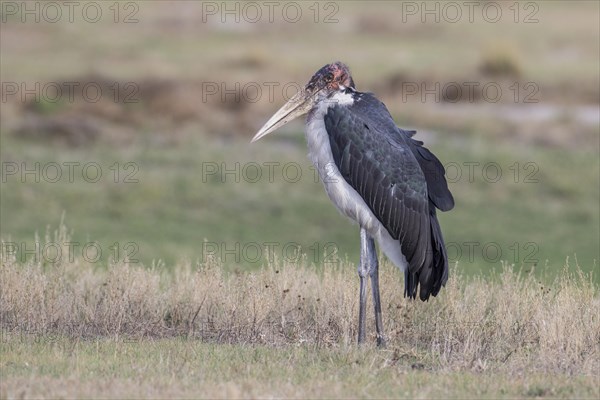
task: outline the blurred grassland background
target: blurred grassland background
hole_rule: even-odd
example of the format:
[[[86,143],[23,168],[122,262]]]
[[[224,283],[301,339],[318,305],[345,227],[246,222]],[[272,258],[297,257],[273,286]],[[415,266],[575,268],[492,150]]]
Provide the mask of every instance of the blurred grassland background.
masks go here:
[[[451,258],[465,274],[499,271],[504,260],[552,279],[570,257],[585,271],[597,270],[599,255],[599,44],[597,2],[555,2],[519,3],[518,23],[509,3],[502,3],[503,16],[498,23],[488,23],[477,8],[471,24],[465,15],[457,22],[421,23],[421,15],[402,15],[402,2],[361,3],[357,2],[319,3],[316,24],[313,3],[299,3],[304,16],[296,23],[287,22],[278,7],[271,23],[264,8],[259,22],[235,21],[235,16],[205,15],[200,1],[119,3],[119,23],[106,2],[101,4],[105,16],[96,23],[87,23],[76,13],[74,23],[21,22],[21,14],[7,15],[1,26],[1,79],[4,84],[0,128],[2,162],[31,167],[36,163],[97,162],[104,176],[96,183],[88,183],[76,167],[73,183],[65,177],[56,183],[11,174],[2,182],[0,235],[5,242],[25,243],[32,249],[35,235],[57,228],[63,216],[75,242],[98,241],[103,251],[101,266],[107,263],[115,242],[123,255],[128,242],[137,245],[135,257],[146,266],[160,259],[168,269],[182,260],[201,261],[206,257],[204,241],[218,244],[218,255],[238,246],[276,242],[275,255],[282,258],[286,243],[298,243],[316,265],[326,257],[358,259],[358,228],[340,216],[330,203],[307,160],[301,120],[258,144],[249,144],[250,137],[285,100],[282,86],[287,83],[302,85],[324,64],[340,59],[350,65],[358,90],[373,92],[385,102],[400,127],[419,130],[417,136],[447,165],[454,165],[451,189],[457,202],[454,211],[439,215]],[[94,83],[104,90],[99,102],[88,102],[77,88],[72,101],[63,95],[57,103],[40,96],[7,95],[6,82],[34,88],[36,83],[61,85]],[[487,101],[476,88],[474,101],[446,92],[438,99],[406,94],[406,88],[442,86],[452,82],[497,83],[503,90],[498,103]],[[253,262],[239,252],[225,257],[224,265],[231,270],[250,269],[265,263],[265,257]],[[482,167],[493,161],[503,173],[496,183],[485,177]],[[262,179],[246,179],[242,169],[250,163],[261,165]],[[303,176],[291,183],[282,167],[299,164]],[[239,170],[237,174],[207,174],[214,167]],[[279,163],[270,182],[266,162]],[[278,82],[271,100],[265,82]],[[330,13],[337,23],[321,23]],[[137,184],[123,181],[132,172]],[[135,23],[122,22],[132,12]],[[469,163],[474,163],[472,180],[469,176]],[[262,96],[251,90],[258,83]],[[115,162],[120,175],[114,183]],[[519,94],[510,89],[516,82]]]
[[[286,3],[275,2],[273,22],[261,1],[262,17],[255,23],[244,21],[256,17],[242,2],[97,2],[103,14],[95,24],[82,19],[83,2],[75,8],[74,21],[48,22],[7,8],[24,2],[2,2],[0,32],[0,157],[2,164],[0,199],[0,237],[3,247],[0,275],[0,398],[197,397],[387,398],[598,398],[599,342],[598,318],[600,66],[599,2],[476,2],[472,24],[466,8],[455,24],[447,2],[296,2],[303,15],[293,24],[281,14]],[[402,298],[402,275],[388,262],[382,262],[382,297],[388,349],[375,349],[374,324],[369,320],[369,345],[355,347],[358,285],[354,265],[358,258],[358,229],[334,210],[307,159],[302,120],[253,145],[248,141],[271,114],[320,67],[337,59],[350,65],[358,90],[374,92],[388,107],[399,127],[418,130],[417,136],[445,163],[457,207],[439,216],[453,266],[449,282],[439,297],[423,304]],[[59,263],[33,257],[34,242],[58,244],[63,253]],[[83,256],[82,245],[94,241],[103,252],[98,262]],[[480,90],[488,83],[502,88],[497,102],[491,102]],[[254,259],[256,249],[268,243],[277,259],[266,267],[267,255]],[[94,102],[80,90],[86,85],[101,89],[102,95]],[[422,7],[439,8],[439,23],[431,13],[421,22]],[[503,16],[494,24],[492,7],[484,17],[482,8],[500,6]],[[103,175],[94,183],[95,168],[81,174],[87,162],[98,166]],[[294,244],[299,244],[306,256],[295,263]],[[55,172],[52,165],[62,166],[62,179],[50,183]],[[52,101],[52,88],[64,90],[58,101]],[[27,7],[46,7],[53,2],[33,1]],[[17,256],[6,253],[8,243],[16,243]],[[68,242],[80,243],[68,260]],[[478,83],[471,101],[464,89]],[[75,163],[72,182],[66,163]],[[21,85],[35,93],[23,96]],[[139,261],[127,263],[127,253]]]

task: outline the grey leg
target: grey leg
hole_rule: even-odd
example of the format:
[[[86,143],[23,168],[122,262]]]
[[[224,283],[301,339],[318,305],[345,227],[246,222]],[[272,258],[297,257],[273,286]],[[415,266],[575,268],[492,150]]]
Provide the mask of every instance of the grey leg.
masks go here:
[[[361,229],[360,233],[361,243],[360,264],[359,262],[358,272],[360,280],[360,300],[359,317],[358,344],[364,343],[366,332],[366,302],[367,298],[366,291],[367,281],[370,276],[371,280],[375,312],[375,317],[377,337],[377,346],[385,346],[379,288],[378,263],[377,255],[373,238],[369,236],[365,229]]]
[[[358,267],[358,273],[360,281],[359,313],[358,340],[359,345],[365,342],[366,316],[366,302],[367,298],[366,291],[366,286],[369,274],[369,250],[368,241],[369,237],[366,231],[361,228],[360,233],[360,244],[361,242],[360,261]]]
[[[382,316],[380,295],[379,288],[378,264],[377,256],[375,250],[373,238],[369,238],[371,243],[374,257],[373,258],[372,269],[371,267],[370,273],[375,313],[375,318],[377,338],[377,345],[380,347],[385,347],[385,343],[383,329]]]

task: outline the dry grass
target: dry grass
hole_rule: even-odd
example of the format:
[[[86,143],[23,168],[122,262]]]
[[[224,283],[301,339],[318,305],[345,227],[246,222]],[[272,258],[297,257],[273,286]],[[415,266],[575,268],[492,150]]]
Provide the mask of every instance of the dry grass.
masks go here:
[[[275,263],[258,271],[224,274],[218,261],[210,261],[197,268],[185,262],[169,273],[158,267],[146,268],[121,263],[102,268],[78,259],[51,265],[30,262],[23,264],[3,254],[1,276],[1,328],[6,335],[25,334],[37,336],[57,335],[75,338],[105,337],[146,338],[186,337],[212,343],[261,344],[272,346],[308,345],[317,348],[345,346],[354,342],[356,334],[358,284],[353,266],[348,262],[316,268],[312,266]],[[465,279],[456,267],[442,294],[426,303],[408,301],[403,298],[401,274],[387,263],[382,268],[383,310],[389,345],[397,358],[415,357],[429,367],[451,371],[465,370],[519,372],[530,371],[593,375],[599,374],[600,324],[600,299],[590,277],[568,268],[550,286],[543,286],[531,275],[522,275],[507,266],[502,274],[487,280],[482,278]],[[65,227],[45,239],[57,243],[69,242]]]

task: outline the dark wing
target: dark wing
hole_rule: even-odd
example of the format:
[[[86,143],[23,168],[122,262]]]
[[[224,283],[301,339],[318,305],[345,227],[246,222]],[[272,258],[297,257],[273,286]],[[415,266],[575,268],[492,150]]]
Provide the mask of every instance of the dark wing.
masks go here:
[[[437,158],[418,141],[411,139],[415,131],[404,131],[397,128],[385,105],[368,93],[357,93],[359,100],[349,107],[339,106],[331,107],[325,117],[325,124],[329,137],[334,160],[346,181],[358,192],[375,215],[394,239],[398,239],[402,251],[408,262],[405,285],[405,295],[416,297],[417,283],[421,284],[420,298],[424,300],[431,294],[436,295],[447,280],[448,272],[447,258],[441,231],[435,212],[435,207],[445,211],[453,208],[454,202],[444,177],[444,168]]]
[[[343,177],[361,196],[374,214],[393,238],[399,240],[402,252],[408,261],[408,270],[412,273],[418,272],[424,264],[430,263],[432,257],[431,250],[428,194],[426,181],[419,164],[403,136],[398,134],[397,129],[384,105],[370,94],[360,94],[361,98],[351,106],[331,106],[325,116],[325,124],[329,137],[334,160]]]
[[[445,169],[441,163],[427,148],[423,147],[423,142],[411,138],[417,131],[406,131],[398,128],[401,134],[405,135],[408,143],[424,174],[427,183],[428,195],[430,199],[436,207],[442,211],[450,211],[454,206],[454,200],[452,195],[448,188],[445,176]]]

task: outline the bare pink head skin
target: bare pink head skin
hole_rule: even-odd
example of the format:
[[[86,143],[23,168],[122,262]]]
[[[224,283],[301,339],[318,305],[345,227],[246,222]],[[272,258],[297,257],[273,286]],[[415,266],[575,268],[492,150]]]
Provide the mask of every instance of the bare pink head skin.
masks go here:
[[[354,83],[348,67],[343,63],[338,61],[324,66],[316,72],[306,86],[306,90],[312,91],[314,90],[327,89],[328,93],[330,91],[340,90],[340,86],[354,88]]]

